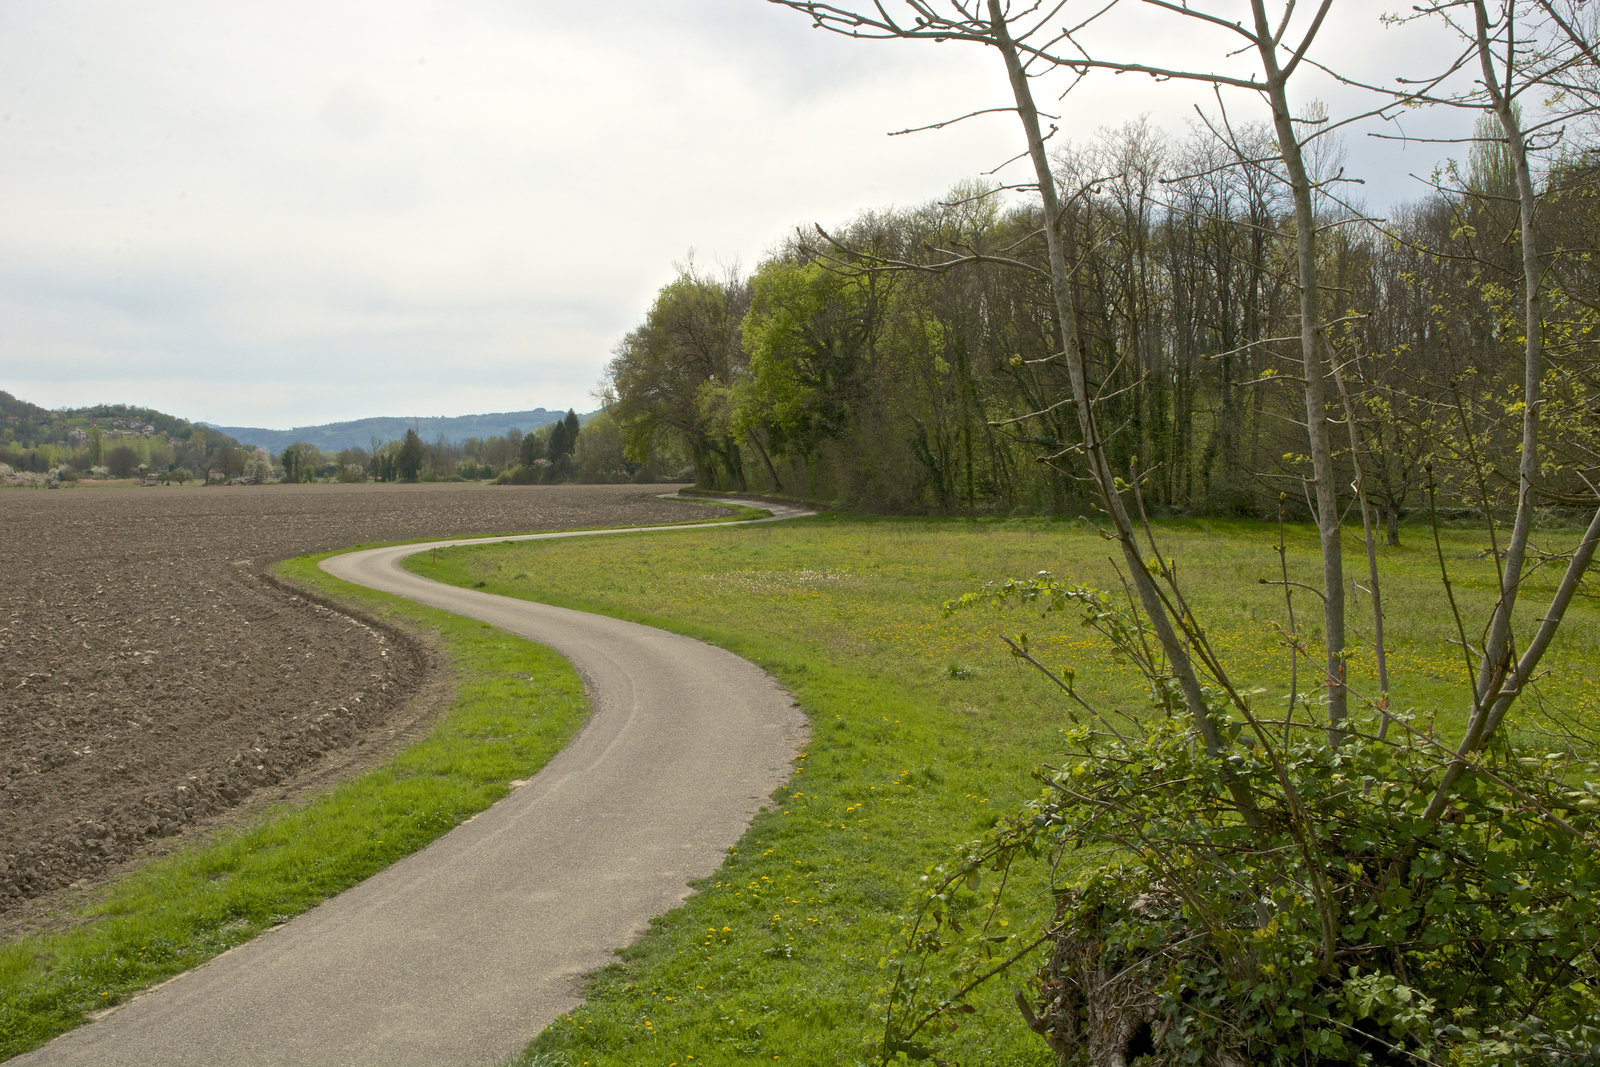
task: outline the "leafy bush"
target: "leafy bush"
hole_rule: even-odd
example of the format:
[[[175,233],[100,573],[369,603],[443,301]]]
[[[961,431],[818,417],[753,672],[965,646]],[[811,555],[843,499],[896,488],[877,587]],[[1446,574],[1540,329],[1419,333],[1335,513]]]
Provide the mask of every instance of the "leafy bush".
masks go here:
[[[1149,648],[1144,626],[1096,591],[1041,577],[989,588],[951,606],[1013,597],[1054,610],[1072,607],[1150,678],[1155,717],[1116,724],[1094,712],[1067,734],[1067,758],[1040,773],[1041,794],[955,860],[932,870],[894,969],[882,1053],[931,1056],[932,1035],[955,1024],[973,988],[1024,963],[1033,972],[1017,1003],[1063,1065],[1146,1064],[1590,1063],[1600,1059],[1600,770],[1571,752],[1529,753],[1499,735],[1446,790],[1444,812],[1432,806],[1455,751],[1401,717],[1350,726],[1336,745],[1314,714],[1264,722],[1237,693],[1208,692],[1227,748],[1209,752]],[[1007,890],[1042,873],[1054,910],[1047,920],[1010,925]],[[1077,698],[1070,676],[1057,682]]]
[[[496,479],[494,485],[524,485],[535,484],[540,480],[539,473],[523,465],[519,465],[509,470],[501,473]]]
[[[1422,814],[1444,754],[1425,738],[1399,745],[1358,733],[1336,750],[1314,732],[1295,731],[1271,752],[1254,747],[1217,762],[1174,720],[1163,720],[1138,737],[1116,737],[1082,728],[1072,732],[1073,758],[1042,775],[1043,793],[959,860],[937,870],[911,932],[912,952],[899,964],[903,998],[886,1047],[913,1048],[914,1032],[959,1010],[961,998],[924,981],[936,956],[954,957],[958,984],[992,970],[1029,935],[999,936],[987,917],[1002,894],[979,900],[980,881],[1029,858],[1046,861],[1056,907],[1023,1009],[1064,1065],[1139,1062],[1152,1064],[1593,1062],[1600,1054],[1600,851],[1600,769],[1564,755],[1530,756],[1502,747],[1459,786],[1446,819],[1429,823]],[[1241,787],[1253,804],[1245,811],[1236,800]]]

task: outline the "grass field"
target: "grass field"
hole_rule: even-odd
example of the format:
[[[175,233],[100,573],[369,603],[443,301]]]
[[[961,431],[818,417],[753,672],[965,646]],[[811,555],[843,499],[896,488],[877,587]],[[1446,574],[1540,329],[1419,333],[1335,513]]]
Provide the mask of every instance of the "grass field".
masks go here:
[[[878,520],[832,516],[789,524],[469,548],[414,559],[414,570],[469,585],[637,618],[719,643],[765,666],[796,694],[812,719],[812,737],[799,771],[700,891],[591,982],[588,1005],[545,1032],[523,1057],[526,1064],[695,1064],[848,1062],[866,1057],[887,972],[882,968],[923,872],[1033,793],[1029,770],[1056,754],[1065,705],[1047,681],[1009,657],[997,634],[1026,631],[1047,663],[1071,665],[1085,695],[1135,711],[1145,706],[1137,680],[1073,619],[971,610],[947,616],[939,606],[989,580],[1051,570],[1062,577],[1115,586],[1109,545],[1083,522]],[[493,800],[549,757],[582,718],[574,676],[561,662],[479,624],[392,603],[322,576],[309,559],[289,565],[291,577],[439,632],[460,679],[457,700],[434,735],[384,770],[222,841],[163,860],[108,892],[90,921],[69,933],[0,948],[0,1059],[33,1046],[94,1010],[201,960],[392,862]],[[1177,560],[1188,594],[1243,685],[1263,687],[1266,708],[1286,679],[1282,592],[1259,582],[1279,576],[1274,529],[1252,523],[1164,523],[1159,534]],[[1411,529],[1405,548],[1384,550],[1395,705],[1445,729],[1461,718],[1463,663],[1426,532]],[[1525,708],[1519,729],[1533,736],[1564,715],[1594,722],[1600,669],[1600,616],[1586,599],[1577,606],[1539,689],[1547,710]],[[1008,1004],[1018,977],[998,982],[947,1049],[961,1063],[1044,1064],[1049,1057]],[[1495,575],[1479,531],[1450,530],[1444,549],[1470,620],[1488,604]],[[1319,572],[1311,531],[1290,530],[1291,576],[1306,582]],[[1315,640],[1316,605],[1304,594],[1295,606],[1305,634]],[[1049,902],[1022,894],[1012,922],[1027,923]],[[1356,655],[1354,685],[1371,693],[1370,653]]]
[[[694,1064],[847,1062],[866,1055],[887,974],[882,967],[923,873],[1033,792],[1029,771],[1055,754],[1065,706],[1046,681],[1008,656],[997,633],[1027,631],[1041,659],[1074,668],[1080,689],[1101,704],[1140,709],[1140,683],[1075,619],[971,610],[946,616],[940,604],[990,580],[1050,570],[1063,577],[1116,587],[1107,541],[1081,522],[869,520],[831,517],[780,526],[652,536],[647,541],[509,545],[457,551],[412,563],[417,572],[498,592],[626,616],[719,643],[769,669],[795,693],[812,718],[813,735],[800,771],[701,891],[592,982],[588,1005],[545,1032],[524,1057],[525,1064]],[[1282,589],[1260,583],[1279,576],[1275,529],[1256,524],[1191,521],[1163,524],[1159,536],[1177,559],[1187,594],[1242,686],[1264,688],[1259,707],[1270,709],[1287,682]],[[1419,726],[1447,731],[1461,720],[1464,664],[1427,533],[1409,530],[1408,544],[1383,552],[1394,706],[1415,711]],[[1599,623],[1587,602],[1574,614],[1539,693],[1547,709],[1525,708],[1519,729],[1532,737],[1572,714],[1594,722]],[[1045,1063],[1049,1058],[1008,1003],[1023,973],[994,984],[981,1011],[948,1040],[945,1054],[966,1063]],[[1457,595],[1471,621],[1489,604],[1495,576],[1481,532],[1455,530],[1443,535]],[[1319,571],[1312,531],[1296,528],[1287,535],[1292,579],[1310,582]],[[1295,607],[1303,635],[1315,645],[1320,608],[1304,593]],[[1370,647],[1356,654],[1351,675],[1358,690],[1373,696]],[[1024,895],[1015,922],[1036,921],[1049,902]],[[1348,567],[1365,578],[1364,560],[1353,554]]]

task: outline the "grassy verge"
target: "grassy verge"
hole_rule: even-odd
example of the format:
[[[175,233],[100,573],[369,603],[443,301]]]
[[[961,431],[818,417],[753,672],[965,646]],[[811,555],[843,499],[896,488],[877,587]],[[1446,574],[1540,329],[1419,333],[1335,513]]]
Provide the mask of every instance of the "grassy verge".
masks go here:
[[[316,568],[316,556],[282,565],[284,576],[372,612],[437,631],[457,678],[454,699],[430,735],[384,766],[300,807],[269,812],[257,824],[159,860],[110,887],[71,931],[21,940],[0,948],[0,1060],[31,1049],[151,984],[177,974],[320,902],[406,856],[506,794],[510,781],[528,777],[556,753],[581,723],[586,707],[575,672],[553,652],[470,620],[413,606],[336,581]]]
[[[1026,630],[1048,663],[1074,666],[1080,689],[1102,704],[1136,709],[1144,705],[1139,685],[1076,620],[973,611],[945,617],[940,604],[989,580],[1048,570],[1073,579],[1115,588],[1109,544],[1079,523],[874,520],[830,516],[781,526],[463,549],[411,561],[415,570],[444,580],[637,619],[714,641],[763,665],[795,693],[812,718],[813,736],[800,770],[698,894],[591,981],[587,1006],[556,1023],[531,1046],[522,1062],[537,1065],[798,1063],[851,1062],[866,1055],[887,974],[880,966],[923,872],[1032,793],[1029,770],[1052,757],[1065,709],[1047,683],[1009,658],[995,635]],[[1263,687],[1263,703],[1282,691],[1288,675],[1282,590],[1260,583],[1280,576],[1274,529],[1247,523],[1165,523],[1159,534],[1186,577],[1186,592],[1242,684]],[[1415,532],[1407,546],[1383,552],[1395,704],[1444,729],[1459,718],[1464,666],[1430,544]],[[1050,1059],[1008,1003],[1019,976],[997,984],[949,1048],[961,1063],[1044,1064]],[[1584,605],[1568,628],[1541,689],[1549,705],[1594,720],[1599,626],[1593,607]],[[1491,599],[1495,572],[1477,532],[1448,531],[1445,549],[1470,621]],[[1290,530],[1287,552],[1292,580],[1309,581],[1319,572],[1312,531]],[[1319,607],[1306,595],[1295,605],[1303,634],[1315,645]],[[1370,653],[1359,650],[1351,670],[1358,686],[1371,694]],[[1037,921],[1048,901],[1020,902],[1015,922]],[[1529,708],[1524,729],[1542,729],[1541,713]],[[1352,552],[1351,574],[1364,573],[1364,560]]]

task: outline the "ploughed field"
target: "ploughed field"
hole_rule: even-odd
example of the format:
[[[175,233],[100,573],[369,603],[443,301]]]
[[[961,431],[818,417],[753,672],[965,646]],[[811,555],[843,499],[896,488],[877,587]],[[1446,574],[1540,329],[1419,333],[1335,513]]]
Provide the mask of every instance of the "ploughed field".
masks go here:
[[[540,530],[692,521],[713,514],[706,506],[659,498],[661,486],[501,487],[443,484],[0,490],[0,893],[0,919],[13,918],[35,897],[97,876],[184,831],[357,766],[361,753],[383,752],[433,709],[414,699],[430,676],[428,650],[402,633],[304,598],[270,580],[271,564],[284,558],[371,542]]]

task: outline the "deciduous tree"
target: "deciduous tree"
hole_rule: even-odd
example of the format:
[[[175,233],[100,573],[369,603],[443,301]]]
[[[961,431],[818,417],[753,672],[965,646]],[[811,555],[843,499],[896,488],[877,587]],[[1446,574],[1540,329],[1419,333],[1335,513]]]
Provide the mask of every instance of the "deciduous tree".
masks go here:
[[[735,278],[720,282],[698,271],[691,264],[680,269],[678,277],[660,290],[643,324],[619,342],[607,373],[611,391],[609,409],[622,429],[630,458],[646,463],[665,438],[671,438],[690,455],[698,484],[740,490],[746,486],[739,444],[724,427],[709,420],[701,391],[726,387],[733,382],[743,359],[739,344],[739,324],[748,300],[746,287]]]
[[[310,482],[315,479],[318,465],[324,460],[321,451],[313,444],[306,442],[295,442],[288,446],[278,459],[284,470],[284,480],[291,483]]]

